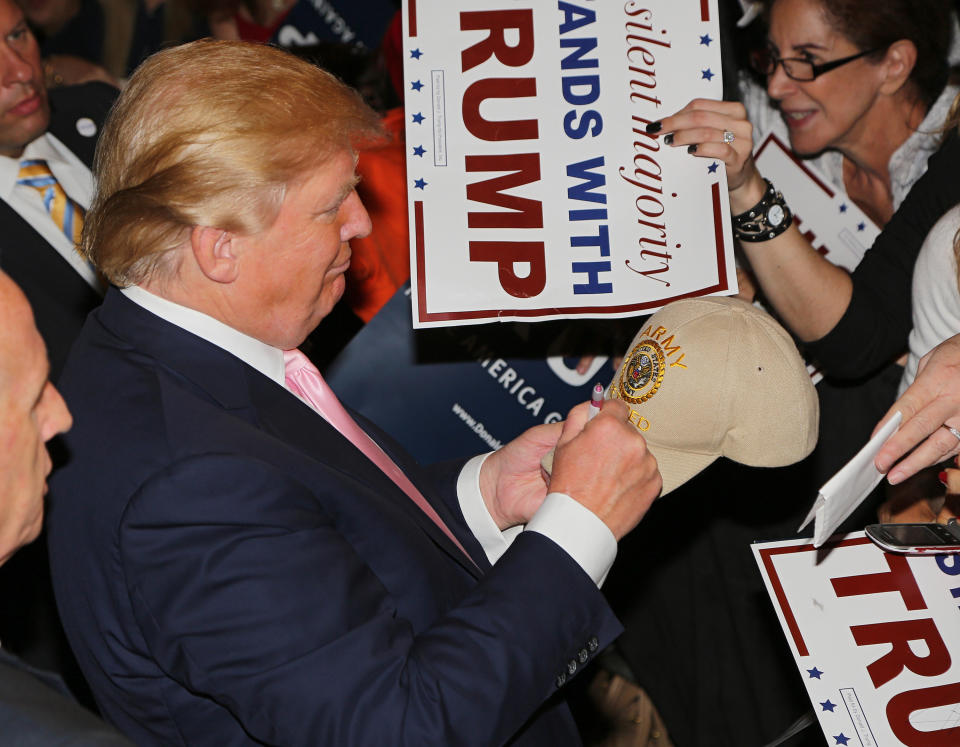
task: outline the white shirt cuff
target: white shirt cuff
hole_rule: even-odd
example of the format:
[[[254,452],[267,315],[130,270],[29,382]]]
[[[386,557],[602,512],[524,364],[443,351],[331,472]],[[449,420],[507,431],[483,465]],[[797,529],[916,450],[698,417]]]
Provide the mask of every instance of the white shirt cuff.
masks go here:
[[[457,483],[457,492],[459,504],[465,521],[471,532],[481,545],[491,565],[495,563],[509,547],[515,537],[523,530],[523,526],[515,526],[501,532],[488,511],[480,491],[479,478],[481,467],[490,453],[474,457],[462,468]]]
[[[553,541],[572,557],[599,587],[604,581],[616,557],[617,543],[611,531],[595,514],[567,495],[560,493],[550,493],[526,527],[517,526],[501,531],[490,515],[480,492],[479,477],[482,466],[489,453],[472,458],[462,469],[457,482],[458,501],[467,526],[483,548],[490,563],[494,565],[521,531],[536,531]]]
[[[551,539],[572,557],[599,587],[603,584],[615,559],[617,551],[617,542],[610,529],[594,513],[566,494],[554,492],[547,495],[543,503],[525,527],[525,531],[535,531]]]

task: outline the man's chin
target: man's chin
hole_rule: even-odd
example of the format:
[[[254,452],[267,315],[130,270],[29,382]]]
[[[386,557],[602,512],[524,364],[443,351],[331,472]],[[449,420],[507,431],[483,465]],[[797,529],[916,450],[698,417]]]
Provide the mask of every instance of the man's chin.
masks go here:
[[[15,128],[11,128],[9,137],[5,137],[1,128],[0,130],[0,154],[8,155],[12,157],[19,157],[25,147],[42,135],[47,131],[49,124],[49,113],[45,104],[44,109],[33,114],[20,121]]]

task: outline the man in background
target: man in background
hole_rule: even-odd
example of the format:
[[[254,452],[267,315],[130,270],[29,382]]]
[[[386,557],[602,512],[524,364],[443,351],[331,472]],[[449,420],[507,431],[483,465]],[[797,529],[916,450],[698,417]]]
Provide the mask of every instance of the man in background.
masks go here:
[[[0,0],[0,266],[21,287],[33,308],[36,324],[48,347],[54,381],[87,313],[99,303],[103,291],[94,271],[74,250],[94,188],[90,168],[99,129],[117,90],[103,83],[63,87],[47,93],[38,45],[18,5],[12,0]]]
[[[0,272],[0,439],[0,564],[5,563],[20,547],[33,541],[41,532],[46,479],[52,467],[45,443],[71,426],[71,417],[61,396],[48,380],[49,366],[43,342],[34,324],[29,304],[23,294],[5,273]],[[127,741],[70,699],[61,681],[55,675],[35,670],[0,648],[0,742],[11,747],[22,745],[127,745]],[[24,615],[23,611],[4,600],[3,611],[4,616]]]

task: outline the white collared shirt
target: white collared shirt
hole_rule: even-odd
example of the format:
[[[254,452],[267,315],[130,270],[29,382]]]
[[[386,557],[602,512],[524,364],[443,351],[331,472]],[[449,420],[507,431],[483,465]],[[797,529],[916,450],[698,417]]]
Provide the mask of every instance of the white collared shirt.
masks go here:
[[[617,544],[612,532],[597,516],[564,493],[550,493],[526,527],[514,527],[501,532],[490,515],[480,491],[479,479],[480,469],[487,455],[481,455],[470,460],[461,471],[457,484],[458,501],[468,527],[483,548],[492,565],[498,560],[521,531],[534,531],[547,537],[569,554],[599,586],[605,578],[616,556]],[[153,314],[229,352],[286,389],[283,352],[235,329],[206,314],[180,305],[135,286],[120,290],[127,298]]]
[[[28,144],[19,159],[0,155],[0,197],[47,241],[99,294],[103,292],[94,271],[87,261],[78,254],[71,241],[65,236],[44,207],[42,197],[36,189],[17,184],[21,161],[27,159],[41,159],[46,161],[52,173],[68,196],[84,208],[88,210],[94,191],[93,177],[86,165],[52,134],[46,133]]]

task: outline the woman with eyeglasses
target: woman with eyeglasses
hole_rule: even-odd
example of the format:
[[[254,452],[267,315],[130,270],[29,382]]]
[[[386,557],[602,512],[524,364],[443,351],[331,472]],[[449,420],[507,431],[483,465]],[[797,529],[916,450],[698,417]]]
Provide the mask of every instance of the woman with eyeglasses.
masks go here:
[[[960,161],[958,138],[951,135],[930,163],[934,171],[919,186],[920,197],[906,199],[943,140],[943,125],[959,88],[948,84],[948,58],[954,21],[947,0],[773,0],[767,3],[768,44],[751,58],[756,71],[765,76],[766,90],[754,85],[744,87],[744,103],[697,100],[658,123],[672,147],[687,147],[695,156],[723,160],[726,167],[734,229],[767,301],[834,380],[819,386],[824,412],[820,437],[834,442],[821,452],[816,478],[828,478],[862,443],[895,394],[901,368],[889,364],[904,353],[911,324],[910,283],[914,262],[925,235],[942,214],[960,200],[960,181],[954,176]],[[788,205],[774,187],[762,177],[752,159],[753,147],[771,132],[780,135],[799,156],[810,159],[830,180],[884,230],[852,276],[817,253],[792,222]],[[875,376],[871,387],[850,387],[845,381]],[[890,219],[905,200],[903,214]]]

